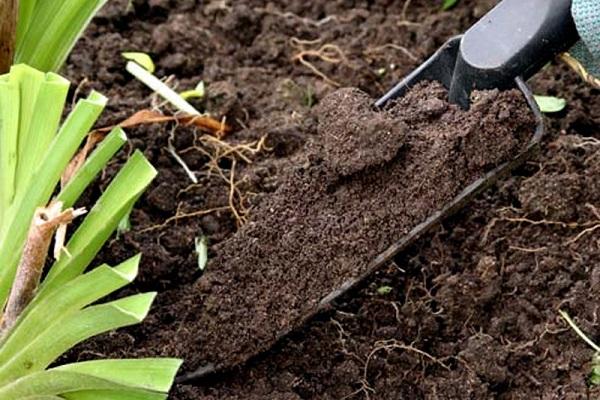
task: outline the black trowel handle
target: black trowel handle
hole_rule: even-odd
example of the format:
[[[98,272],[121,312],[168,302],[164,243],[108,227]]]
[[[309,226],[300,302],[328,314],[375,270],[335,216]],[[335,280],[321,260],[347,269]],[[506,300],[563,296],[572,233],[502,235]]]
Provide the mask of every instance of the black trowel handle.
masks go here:
[[[450,101],[467,108],[471,91],[475,89],[506,89],[514,86],[514,79],[519,76],[527,80],[558,54],[568,49],[577,41],[578,35],[571,13],[571,0],[504,0],[466,32],[462,38],[457,56],[454,72],[450,87]]]

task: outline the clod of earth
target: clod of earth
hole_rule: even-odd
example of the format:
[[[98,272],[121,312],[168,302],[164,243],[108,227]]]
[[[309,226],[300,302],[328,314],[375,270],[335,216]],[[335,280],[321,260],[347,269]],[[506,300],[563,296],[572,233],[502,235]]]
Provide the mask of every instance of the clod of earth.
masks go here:
[[[189,288],[179,304],[194,316],[193,322],[180,332],[177,340],[187,344],[187,370],[210,364],[226,368],[244,362],[250,357],[271,347],[276,340],[293,329],[319,306],[319,301],[348,280],[361,274],[373,258],[454,197],[466,186],[488,170],[506,160],[523,148],[534,129],[535,122],[520,92],[477,92],[471,109],[466,112],[447,102],[445,89],[436,83],[420,84],[384,111],[374,110],[369,96],[357,89],[342,89],[326,97],[316,109],[317,134],[307,145],[295,169],[289,171],[283,183],[275,193],[262,199],[251,212],[250,220],[230,239],[216,247],[217,256],[210,261],[205,273],[195,287]]]

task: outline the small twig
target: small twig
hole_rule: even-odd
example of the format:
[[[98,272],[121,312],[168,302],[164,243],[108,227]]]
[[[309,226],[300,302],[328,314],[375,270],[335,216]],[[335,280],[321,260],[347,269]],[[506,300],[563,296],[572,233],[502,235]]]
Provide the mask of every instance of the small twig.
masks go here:
[[[568,53],[564,53],[559,56],[559,59],[569,66],[572,70],[576,72],[585,82],[594,87],[600,89],[600,79],[595,77],[587,71],[585,67],[576,59]]]
[[[16,275],[0,325],[0,338],[4,337],[13,327],[17,319],[33,298],[38,286],[53,235],[56,229],[61,225],[68,224],[75,218],[86,213],[85,209],[75,209],[71,208],[62,211],[62,202],[56,202],[44,208],[38,208],[35,213],[23,251]]]

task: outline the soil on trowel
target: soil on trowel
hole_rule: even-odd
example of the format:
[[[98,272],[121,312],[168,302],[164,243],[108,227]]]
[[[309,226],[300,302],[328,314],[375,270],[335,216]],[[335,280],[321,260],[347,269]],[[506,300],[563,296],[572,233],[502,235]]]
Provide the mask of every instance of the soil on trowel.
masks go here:
[[[345,282],[362,274],[374,258],[432,214],[440,209],[483,173],[518,153],[535,128],[533,117],[520,93],[516,91],[502,92],[494,91],[477,93],[471,109],[466,112],[446,101],[447,93],[438,83],[420,84],[406,96],[383,111],[374,110],[371,97],[357,89],[342,89],[326,97],[315,111],[317,135],[309,143],[300,163],[289,172],[280,188],[273,194],[263,198],[251,213],[251,219],[230,239],[219,245],[205,273],[181,304],[194,304],[193,321],[176,340],[189,346],[190,353],[186,354],[187,369],[211,364],[221,367],[232,366],[270,348],[277,339],[297,326],[317,309],[321,300]]]

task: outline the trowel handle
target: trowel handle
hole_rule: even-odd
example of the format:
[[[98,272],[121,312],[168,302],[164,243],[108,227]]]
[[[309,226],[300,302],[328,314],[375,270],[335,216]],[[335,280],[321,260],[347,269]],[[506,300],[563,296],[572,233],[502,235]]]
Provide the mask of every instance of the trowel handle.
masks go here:
[[[578,39],[577,31],[571,15],[571,0],[503,0],[465,33],[461,41],[454,72],[450,87],[450,101],[467,108],[471,91],[477,89],[507,88],[514,87],[515,78],[519,76],[527,80],[557,55],[571,47]]]

